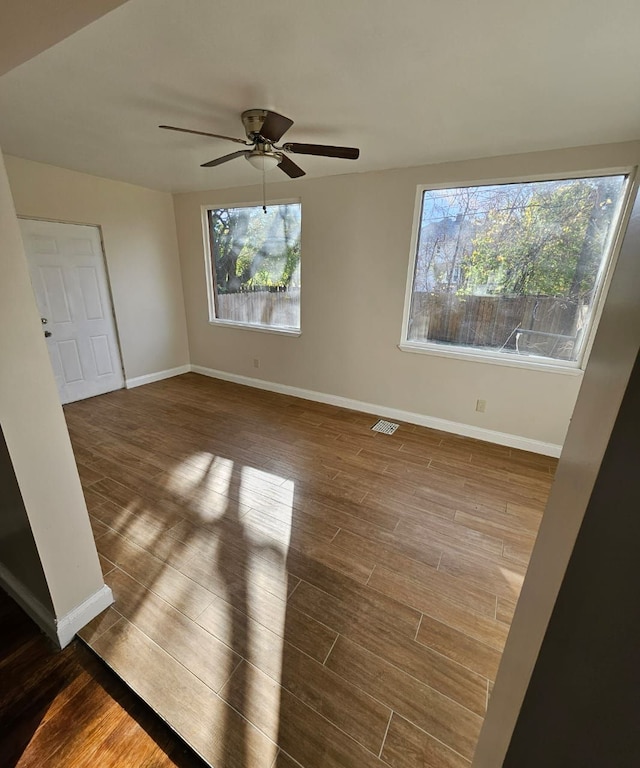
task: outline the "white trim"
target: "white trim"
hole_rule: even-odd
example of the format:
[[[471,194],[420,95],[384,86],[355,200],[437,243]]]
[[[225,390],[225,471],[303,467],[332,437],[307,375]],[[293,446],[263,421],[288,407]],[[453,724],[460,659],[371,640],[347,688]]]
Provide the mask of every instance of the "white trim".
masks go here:
[[[603,274],[598,282],[599,286],[597,293],[593,296],[593,308],[589,320],[589,331],[583,345],[582,354],[582,367],[585,368],[591,352],[610,286],[617,263],[637,195],[638,183],[638,166],[634,166],[628,173],[627,183],[620,213],[618,227],[611,235],[611,239],[608,247],[610,255]]]
[[[575,376],[583,376],[584,370],[576,365],[559,361],[554,362],[550,359],[512,355],[490,350],[478,351],[471,347],[440,345],[433,343],[409,342],[402,343],[397,346],[401,351],[413,353],[451,358],[480,363],[522,368],[531,371],[540,371]]]
[[[209,218],[208,213],[211,207],[206,205],[201,205],[201,220],[203,241],[204,257],[204,275],[207,292],[208,308],[208,319],[210,323],[216,320],[215,305],[215,293],[213,281],[213,261],[211,251],[211,242]]]
[[[201,209],[206,210],[210,210],[229,209],[253,207],[258,208],[262,208],[264,201],[262,200],[255,200],[257,201],[249,202],[213,203],[201,205]],[[302,197],[292,197],[290,198],[285,198],[270,200],[266,202],[267,208],[274,206],[283,205],[302,204]]]
[[[459,182],[445,181],[418,185],[421,191],[444,189],[453,189],[534,182],[557,181],[620,175],[629,175],[635,172],[636,166],[632,164],[630,165],[571,170],[533,174],[520,174],[488,178],[484,176],[475,177]]]
[[[415,198],[410,246],[409,263],[408,263],[401,331],[400,347],[404,344],[408,343],[408,332],[413,293],[413,288],[415,277],[417,258],[417,253],[422,215],[424,192],[423,185],[418,185]]]
[[[196,365],[191,365],[192,372],[210,377],[282,394],[332,405],[384,417],[394,420],[418,425],[519,449],[556,457],[560,455],[563,446],[542,441],[425,415],[329,394],[235,374]]]
[[[280,335],[295,337],[301,336],[301,330],[288,327],[268,326],[241,322],[216,318],[208,321],[210,325],[219,326],[223,326],[245,330],[255,331]]]
[[[186,373],[191,372],[191,366],[187,364],[178,367],[140,376],[125,380],[126,389],[130,389],[147,384],[176,376]]]
[[[105,585],[100,589],[60,619],[56,618],[53,612],[53,607],[48,608],[10,571],[0,562],[0,584],[42,630],[47,635],[62,649],[71,641],[77,632],[96,616],[111,605],[114,601],[111,589]]]
[[[106,584],[100,589],[91,595],[79,605],[74,608],[61,618],[55,621],[57,640],[61,648],[65,647],[84,626],[114,603],[112,591]]]

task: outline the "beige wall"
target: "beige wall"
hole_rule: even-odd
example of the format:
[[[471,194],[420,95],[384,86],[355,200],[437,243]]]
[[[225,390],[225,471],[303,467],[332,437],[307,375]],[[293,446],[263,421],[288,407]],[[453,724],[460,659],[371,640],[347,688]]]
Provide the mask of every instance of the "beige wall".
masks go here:
[[[101,226],[126,379],[131,379],[188,364],[189,356],[172,199],[170,194],[8,156],[5,163],[18,216],[49,219],[59,221]]]
[[[277,183],[277,172],[271,173],[266,191],[270,200],[298,198],[302,200],[302,336],[295,338],[210,325],[207,321],[207,300],[204,269],[201,217],[201,205],[255,202],[261,199],[260,187],[174,195],[192,364],[393,408],[556,445],[562,445],[582,377],[402,352],[399,347],[417,185],[493,180],[635,165],[640,159],[640,142],[459,162],[432,166]],[[475,412],[476,399],[487,400],[485,414]],[[262,360],[259,371],[252,367],[255,356]]]
[[[0,328],[0,424],[28,521],[17,512],[14,516],[16,539],[26,547],[25,560],[32,560],[34,542],[45,575],[53,609],[52,625],[103,588],[103,581],[82,490],[33,295],[19,227],[2,158],[0,153]],[[15,572],[9,574],[28,603],[32,595],[28,585]],[[9,471],[5,461],[3,476]]]
[[[15,67],[75,32],[78,29],[92,22],[116,7],[123,4],[124,0],[58,0],[54,3],[49,0],[2,0],[0,11],[0,75]]]

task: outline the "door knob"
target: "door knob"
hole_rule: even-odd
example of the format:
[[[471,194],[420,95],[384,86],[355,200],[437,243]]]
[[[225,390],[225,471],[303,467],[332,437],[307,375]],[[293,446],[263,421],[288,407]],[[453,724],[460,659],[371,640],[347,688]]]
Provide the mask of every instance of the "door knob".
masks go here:
[[[48,319],[44,317],[41,317],[41,322],[44,326],[45,325],[48,323]]]
[[[45,338],[49,338],[53,335],[51,331],[45,330],[44,333]]]

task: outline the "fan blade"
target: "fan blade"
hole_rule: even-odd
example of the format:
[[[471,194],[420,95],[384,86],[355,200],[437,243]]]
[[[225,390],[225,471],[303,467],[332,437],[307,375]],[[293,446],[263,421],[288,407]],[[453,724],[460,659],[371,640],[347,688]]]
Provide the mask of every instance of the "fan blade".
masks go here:
[[[212,133],[166,125],[160,125],[159,128],[181,132],[228,140],[245,145],[249,144],[244,140],[226,136]]]
[[[286,131],[293,125],[293,121],[286,117],[274,112],[268,111],[264,121],[260,130],[260,134],[263,138],[272,143],[279,141]]]
[[[282,160],[278,163],[278,167],[283,171],[291,178],[297,178],[305,175],[305,171],[301,169],[298,165],[285,155],[282,155]]]
[[[218,158],[214,160],[208,162],[201,165],[201,167],[213,167],[224,163],[241,156],[245,156],[249,154],[249,150],[245,150],[243,151],[238,151]]]
[[[346,159],[358,159],[359,155],[359,149],[355,148],[314,144],[287,143],[282,146],[285,151],[301,154],[313,155],[339,158]]]

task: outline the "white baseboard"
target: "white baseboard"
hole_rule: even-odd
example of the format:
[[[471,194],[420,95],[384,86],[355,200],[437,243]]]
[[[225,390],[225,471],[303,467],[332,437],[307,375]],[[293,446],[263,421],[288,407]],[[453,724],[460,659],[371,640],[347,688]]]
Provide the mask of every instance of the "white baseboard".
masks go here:
[[[182,366],[136,377],[124,380],[127,389],[133,388],[172,377],[190,372],[193,368],[188,364]]]
[[[252,387],[345,408],[388,418],[394,420],[414,424],[523,450],[556,457],[560,456],[562,446],[555,444],[457,422],[352,399],[230,373],[191,364],[191,371],[203,375]]]
[[[84,626],[114,603],[112,591],[107,585],[103,585],[101,589],[91,595],[79,605],[70,611],[61,618],[56,620],[56,629],[57,641],[61,648],[65,647]]]
[[[41,629],[49,637],[61,648],[65,647],[73,638],[77,632],[96,616],[111,605],[114,601],[111,589],[105,585],[99,590],[73,609],[60,619],[55,618],[53,607],[47,607],[21,582],[0,562],[0,584],[6,591],[23,609]]]
[[[265,390],[372,414],[395,420],[422,426],[549,456],[559,457],[563,446],[521,436],[443,419],[357,400],[240,375],[196,365],[185,365],[175,368],[125,380],[128,389],[186,373],[191,371],[203,375]]]

